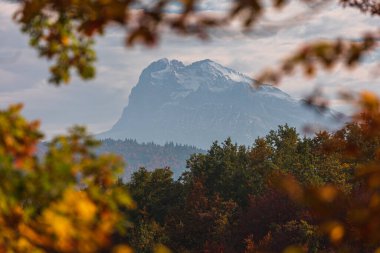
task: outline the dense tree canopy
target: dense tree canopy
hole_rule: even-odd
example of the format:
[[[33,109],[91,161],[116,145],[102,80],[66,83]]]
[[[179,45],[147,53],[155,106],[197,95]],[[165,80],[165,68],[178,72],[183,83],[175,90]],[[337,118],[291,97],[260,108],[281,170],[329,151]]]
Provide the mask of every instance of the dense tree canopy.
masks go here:
[[[285,125],[270,133],[264,138],[258,138],[252,147],[237,146],[229,139],[220,144],[214,143],[206,154],[197,154],[188,159],[188,170],[179,181],[172,181],[168,169],[149,172],[143,169],[133,174],[131,182],[125,185],[139,204],[140,214],[135,216],[134,223],[144,225],[144,231],[155,231],[156,235],[150,238],[149,244],[164,243],[177,252],[280,252],[284,250],[288,252],[373,252],[380,244],[377,235],[377,194],[357,172],[365,169],[368,163],[376,161],[376,151],[380,148],[377,135],[367,136],[371,124],[367,120],[360,123],[351,123],[334,133],[322,132],[312,137],[300,137],[296,130]],[[371,187],[377,187],[376,178],[370,178]],[[132,236],[133,241],[145,241]],[[368,200],[372,203],[367,211]],[[147,220],[152,228],[147,227]]]

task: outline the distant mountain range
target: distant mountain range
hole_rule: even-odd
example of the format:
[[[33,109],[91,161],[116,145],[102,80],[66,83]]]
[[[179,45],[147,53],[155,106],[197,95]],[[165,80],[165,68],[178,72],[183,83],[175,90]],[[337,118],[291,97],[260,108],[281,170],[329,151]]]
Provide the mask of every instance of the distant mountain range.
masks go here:
[[[222,141],[229,137],[235,142],[240,144],[251,145],[258,136],[264,136],[271,130],[286,123],[291,126],[301,129],[306,124],[317,124],[323,126],[330,126],[335,123],[336,113],[330,110],[322,115],[304,105],[302,101],[293,98],[278,88],[268,85],[262,85],[257,88],[251,87],[255,81],[240,73],[210,60],[205,60],[186,65],[176,60],[161,59],[150,64],[142,73],[137,84],[132,90],[129,99],[129,104],[124,110],[119,120],[110,130],[96,136],[101,139],[109,138],[116,139],[132,138],[140,142],[154,142],[160,144],[171,142],[192,145],[202,148],[208,148],[214,140]]]

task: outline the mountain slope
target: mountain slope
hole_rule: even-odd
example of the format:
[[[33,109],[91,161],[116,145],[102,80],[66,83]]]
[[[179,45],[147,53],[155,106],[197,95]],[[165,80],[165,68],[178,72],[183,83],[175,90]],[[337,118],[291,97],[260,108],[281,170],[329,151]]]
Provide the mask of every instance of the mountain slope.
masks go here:
[[[129,99],[129,103],[118,122],[108,131],[99,135],[98,138],[111,138],[116,139],[133,138],[139,141],[148,142],[152,141],[161,144],[171,141],[178,143],[193,145],[203,148],[209,147],[213,141],[217,140],[221,141],[230,136],[233,140],[241,144],[251,145],[257,136],[263,136],[279,125],[286,124],[299,128],[307,124],[318,122],[322,125],[331,125],[333,113],[331,112],[323,117],[304,106],[302,102],[294,99],[279,89],[268,85],[263,85],[256,89],[251,86],[253,80],[238,72],[223,66],[210,60],[205,60],[186,65],[176,60],[161,59],[149,65],[142,73],[137,84],[132,90]]]

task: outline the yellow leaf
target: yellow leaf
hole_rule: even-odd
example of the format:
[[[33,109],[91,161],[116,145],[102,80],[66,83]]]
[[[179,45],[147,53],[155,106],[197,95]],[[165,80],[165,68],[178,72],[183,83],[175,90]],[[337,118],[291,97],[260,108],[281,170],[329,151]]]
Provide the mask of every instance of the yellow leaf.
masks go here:
[[[362,105],[366,107],[367,109],[371,109],[378,108],[379,104],[379,100],[377,96],[372,92],[367,91],[363,91],[360,95],[360,100]]]
[[[88,197],[84,192],[80,192],[80,198],[78,198],[76,209],[80,219],[81,219],[85,221],[89,221],[93,219],[97,211],[97,207],[96,206]]]
[[[56,234],[58,238],[64,240],[67,238],[72,237],[70,236],[74,234],[74,229],[71,222],[67,217],[60,215],[53,211],[48,209],[44,212],[43,216],[45,221],[49,224],[54,234]]]

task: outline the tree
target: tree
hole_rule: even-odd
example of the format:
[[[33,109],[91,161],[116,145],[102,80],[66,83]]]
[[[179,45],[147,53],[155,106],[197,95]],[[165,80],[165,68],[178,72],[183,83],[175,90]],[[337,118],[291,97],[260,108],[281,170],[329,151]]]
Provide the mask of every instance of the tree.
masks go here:
[[[231,228],[235,219],[237,213],[238,205],[231,200],[224,200],[217,194],[209,197],[208,191],[201,180],[194,180],[189,190],[181,210],[179,209],[173,211],[167,222],[167,230],[170,238],[169,245],[178,252],[225,252],[229,250],[226,248],[230,239]]]
[[[237,230],[238,237],[240,241],[250,236],[257,242],[263,239],[270,231],[272,224],[284,224],[290,221],[302,218],[302,208],[290,200],[286,195],[282,194],[272,187],[270,187],[261,195],[250,197],[249,205],[247,209],[243,211],[239,220],[239,226]]]
[[[298,159],[299,157],[297,148],[300,141],[298,134],[295,128],[291,128],[287,125],[283,126],[279,126],[279,128],[277,131],[271,130],[269,134],[266,138],[266,140],[273,149],[275,154],[273,161],[277,166],[283,170],[295,170],[297,173],[297,167],[299,168],[301,165]]]
[[[188,168],[190,169],[187,180],[191,183],[198,180],[202,181],[210,196],[217,194],[224,200],[232,200],[237,203],[244,205],[246,205],[250,194],[258,193],[258,182],[260,179],[260,173],[254,168],[250,167],[246,147],[231,143],[233,141],[229,138],[220,145],[216,141],[211,147],[207,154],[197,154],[191,157],[188,161]]]
[[[169,168],[159,169],[155,169],[152,173],[143,168],[140,168],[137,172],[133,173],[131,181],[126,184],[126,187],[135,201],[137,202],[139,213],[149,219],[153,219],[162,225],[171,208],[177,206],[185,198],[184,193],[184,187],[180,183],[173,180],[173,173]]]
[[[274,151],[270,144],[266,140],[265,138],[257,138],[250,151],[248,151],[249,166],[251,170],[255,172],[254,179],[250,184],[255,185],[256,190],[251,192],[250,191],[250,195],[259,194],[265,191],[267,178],[274,172],[277,167],[273,161]]]

